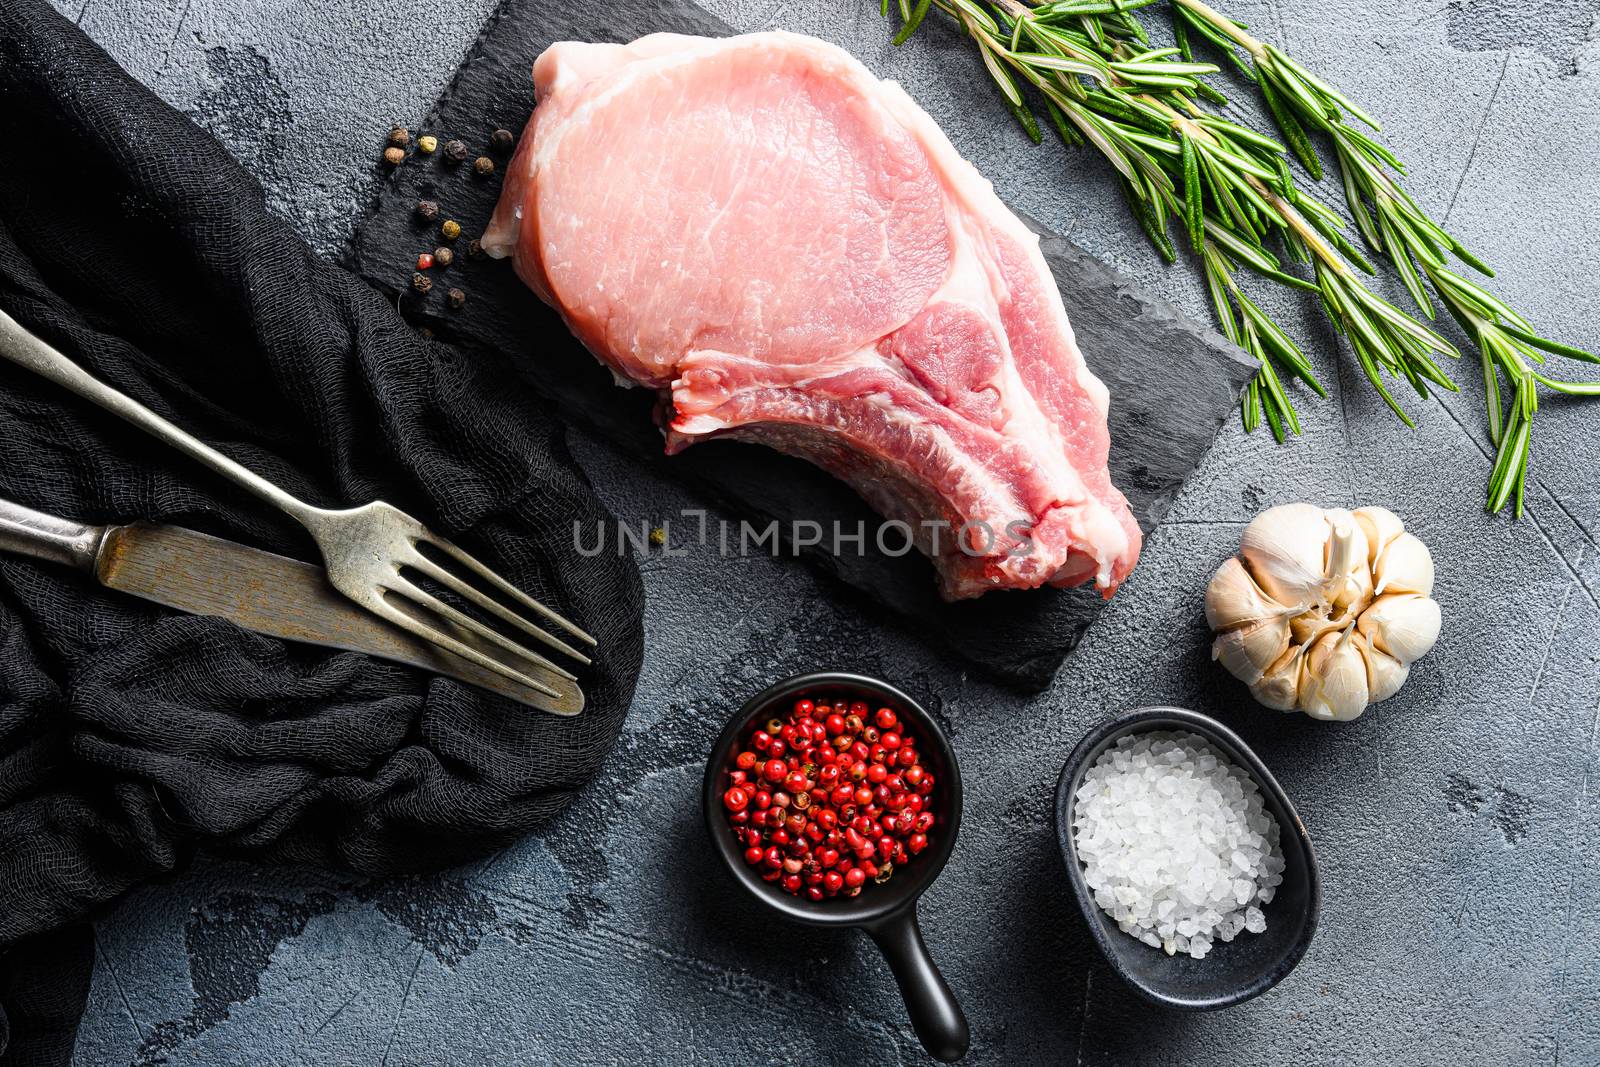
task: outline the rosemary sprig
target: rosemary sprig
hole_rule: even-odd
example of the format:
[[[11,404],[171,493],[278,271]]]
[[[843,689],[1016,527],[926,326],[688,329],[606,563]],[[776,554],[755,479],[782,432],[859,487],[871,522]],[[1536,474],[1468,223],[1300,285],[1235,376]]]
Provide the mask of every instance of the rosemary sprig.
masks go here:
[[[1478,272],[1492,278],[1493,271],[1428,216],[1400,183],[1407,169],[1381,141],[1346,122],[1347,114],[1378,134],[1379,123],[1331,85],[1314,75],[1278,48],[1257,39],[1200,0],[1173,0],[1176,23],[1212,29],[1208,37],[1237,61],[1235,46],[1249,55],[1256,82],[1282,132],[1307,170],[1320,176],[1320,162],[1304,131],[1308,128],[1325,136],[1333,146],[1349,210],[1367,246],[1390,261],[1415,302],[1430,319],[1435,315],[1429,287],[1479,350],[1490,436],[1498,451],[1490,482],[1487,509],[1496,513],[1514,501],[1515,515],[1521,517],[1531,439],[1531,420],[1538,407],[1536,383],[1572,395],[1600,396],[1600,383],[1569,381],[1544,375],[1529,364],[1544,365],[1544,352],[1591,363],[1600,363],[1594,355],[1544,337],[1521,315],[1480,286],[1447,269],[1447,252]]]
[[[1459,354],[1437,331],[1373,293],[1357,274],[1376,269],[1346,233],[1346,218],[1296,186],[1285,158],[1290,152],[1315,179],[1324,171],[1310,136],[1323,135],[1333,146],[1348,209],[1365,246],[1387,258],[1428,320],[1435,314],[1428,286],[1470,337],[1480,353],[1497,461],[1490,478],[1489,508],[1497,512],[1514,497],[1520,515],[1538,385],[1578,395],[1600,395],[1600,384],[1551,379],[1533,368],[1547,352],[1598,363],[1594,356],[1539,336],[1527,321],[1481,287],[1448,270],[1446,253],[1489,275],[1487,267],[1427,216],[1399,183],[1405,168],[1379,140],[1346,122],[1347,115],[1377,132],[1377,122],[1344,94],[1201,0],[1168,0],[1177,47],[1153,48],[1135,13],[1159,0],[1048,0],[1029,6],[1015,0],[900,0],[901,25],[895,43],[906,41],[934,7],[953,19],[977,46],[986,68],[1030,138],[1043,138],[1032,105],[1041,104],[1052,126],[1069,145],[1090,144],[1116,168],[1130,207],[1151,241],[1170,263],[1178,254],[1169,228],[1175,223],[1182,243],[1198,258],[1223,332],[1261,364],[1241,403],[1248,430],[1266,421],[1278,441],[1301,428],[1283,379],[1296,377],[1325,398],[1305,355],[1247,294],[1239,279],[1241,268],[1276,284],[1316,292],[1328,318],[1348,342],[1362,371],[1385,402],[1409,426],[1412,422],[1390,391],[1389,382],[1404,380],[1424,399],[1434,387],[1457,391],[1435,358]],[[1210,44],[1259,91],[1287,145],[1209,110],[1227,98],[1205,79],[1221,69],[1195,56],[1196,39]],[[1312,269],[1313,281],[1288,272],[1274,248]]]

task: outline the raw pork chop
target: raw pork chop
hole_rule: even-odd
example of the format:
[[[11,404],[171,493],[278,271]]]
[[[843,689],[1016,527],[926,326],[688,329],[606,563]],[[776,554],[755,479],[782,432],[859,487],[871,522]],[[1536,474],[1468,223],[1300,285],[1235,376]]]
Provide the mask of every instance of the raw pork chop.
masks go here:
[[[883,515],[906,522],[938,568],[946,597],[971,597],[992,589],[1094,583],[1108,596],[1133,568],[1142,542],[1139,528],[1108,474],[1107,389],[1086,367],[1037,241],[921,109],[895,83],[881,82],[845,51],[809,37],[763,32],[724,40],[659,34],[622,45],[557,43],[533,67],[537,101],[482,247],[495,257],[513,256],[518,273],[620,379],[663,392],[670,453],[712,436],[757,441],[814,462],[848,482]]]

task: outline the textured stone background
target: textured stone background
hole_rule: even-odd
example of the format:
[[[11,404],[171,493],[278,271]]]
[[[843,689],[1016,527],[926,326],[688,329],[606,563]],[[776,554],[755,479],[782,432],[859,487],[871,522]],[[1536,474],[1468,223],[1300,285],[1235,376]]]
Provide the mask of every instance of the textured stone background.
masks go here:
[[[1488,464],[1476,369],[1461,367],[1462,396],[1422,406],[1414,434],[1388,418],[1321,329],[1302,327],[1335,398],[1303,405],[1306,436],[1283,449],[1230,427],[1121,592],[1048,694],[1027,701],[971,678],[905,635],[859,616],[807,572],[777,561],[647,560],[651,646],[629,728],[600,779],[552,832],[480,865],[416,883],[369,885],[205,862],[179,882],[137,892],[100,925],[97,976],[77,1055],[82,1064],[918,1063],[888,972],[863,938],[783,929],[732,894],[704,845],[695,801],[702,752],[746,693],[787,672],[826,666],[873,670],[932,700],[952,728],[971,794],[961,846],[922,906],[928,938],[975,1026],[972,1062],[1600,1064],[1600,858],[1596,791],[1600,632],[1600,442],[1591,431],[1600,408],[1551,401],[1540,414],[1527,521],[1489,520],[1478,509]],[[1087,726],[1119,708],[1169,700],[1220,715],[1257,746],[1298,802],[1326,868],[1321,934],[1298,970],[1272,993],[1230,1012],[1189,1018],[1144,1008],[1096,961],[1067,898],[1045,813],[1058,764]],[[1597,0],[1361,0],[1348,4],[1239,0],[1230,9],[1360,96],[1388,122],[1389,141],[1417,166],[1419,200],[1500,269],[1499,290],[1555,336],[1598,350],[1600,21]],[[209,128],[258,171],[277,208],[330,254],[351,234],[380,176],[370,162],[389,123],[422,115],[494,5],[487,0],[55,0],[136,75]],[[1302,498],[1335,505],[1387,504],[1435,548],[1447,631],[1399,697],[1346,726],[1265,713],[1207,661],[1199,595],[1208,574],[1261,506]],[[892,51],[871,0],[709,0],[735,26],[801,29],[834,39],[907,86],[1014,203],[1203,317],[1207,306],[1187,269],[1165,270],[1128,224],[1104,166],[1053,145],[1034,149],[1003,119],[964,48],[939,32]],[[588,439],[575,446],[602,492],[622,518],[660,520],[696,503]]]

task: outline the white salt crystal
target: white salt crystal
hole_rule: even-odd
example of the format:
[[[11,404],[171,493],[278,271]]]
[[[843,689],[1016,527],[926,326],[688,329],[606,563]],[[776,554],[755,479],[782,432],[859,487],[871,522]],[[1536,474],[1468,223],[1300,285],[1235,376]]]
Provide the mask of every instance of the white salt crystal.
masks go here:
[[[1257,905],[1271,903],[1285,866],[1279,847],[1279,829],[1251,776],[1193,733],[1151,732],[1122,738],[1093,764],[1075,795],[1074,835],[1096,903],[1129,935],[1168,954],[1203,959],[1218,941],[1230,941],[1242,931],[1258,933],[1265,929],[1265,916]]]

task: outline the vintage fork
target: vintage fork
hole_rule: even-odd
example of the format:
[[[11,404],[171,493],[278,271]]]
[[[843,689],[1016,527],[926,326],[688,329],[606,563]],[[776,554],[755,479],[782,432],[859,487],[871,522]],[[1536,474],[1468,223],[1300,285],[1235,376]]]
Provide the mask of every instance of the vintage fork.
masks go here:
[[[533,599],[454,544],[431,533],[422,523],[381,500],[342,512],[310,506],[210,447],[136,401],[101,382],[0,310],[0,356],[48,379],[151,433],[300,522],[319,546],[331,584],[344,595],[376,615],[473,663],[555,698],[559,692],[449,633],[452,626],[496,648],[542,665],[568,679],[576,678],[571,672],[435,596],[402,573],[403,568],[418,572],[522,633],[586,666],[592,661],[585,654],[488,594],[421,550],[431,548],[519,606],[559,628],[581,643],[594,648],[596,640],[565,618]]]

